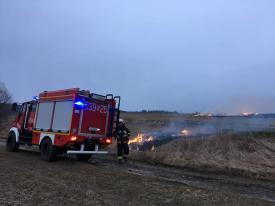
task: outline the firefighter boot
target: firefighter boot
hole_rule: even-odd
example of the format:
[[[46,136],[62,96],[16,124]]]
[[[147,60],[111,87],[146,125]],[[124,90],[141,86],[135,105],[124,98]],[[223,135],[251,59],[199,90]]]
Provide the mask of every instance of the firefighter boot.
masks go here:
[[[123,157],[122,156],[118,156],[117,159],[118,159],[118,163],[121,164],[123,159]]]
[[[128,159],[127,160],[127,156],[123,156],[123,159],[126,163]]]

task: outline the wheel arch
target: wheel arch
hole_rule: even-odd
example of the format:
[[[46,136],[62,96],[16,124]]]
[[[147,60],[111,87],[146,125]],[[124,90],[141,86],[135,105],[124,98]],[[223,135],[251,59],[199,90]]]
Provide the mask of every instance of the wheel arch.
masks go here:
[[[54,143],[55,135],[53,134],[41,133],[40,135],[39,144],[39,148],[43,140],[45,140],[47,138],[51,140],[53,145],[54,145]]]
[[[14,127],[13,127],[9,130],[9,134],[14,133],[14,134],[16,138],[16,141],[18,144],[19,140],[19,132],[18,128]]]

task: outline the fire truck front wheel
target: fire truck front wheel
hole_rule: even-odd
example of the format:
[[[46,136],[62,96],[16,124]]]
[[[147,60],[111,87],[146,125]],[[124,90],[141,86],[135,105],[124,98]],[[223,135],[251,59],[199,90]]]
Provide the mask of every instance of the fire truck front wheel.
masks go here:
[[[8,137],[7,142],[7,151],[10,152],[17,152],[19,147],[19,143],[16,142],[16,137],[14,133],[12,132],[11,132]]]
[[[40,146],[40,154],[42,159],[46,161],[54,161],[56,157],[56,150],[54,146],[53,147],[51,139],[47,138],[45,138],[42,142]]]

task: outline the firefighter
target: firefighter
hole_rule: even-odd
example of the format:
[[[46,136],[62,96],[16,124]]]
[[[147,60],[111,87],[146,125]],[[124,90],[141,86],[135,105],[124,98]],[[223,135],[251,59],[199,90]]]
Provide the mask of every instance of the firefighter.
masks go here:
[[[127,161],[127,156],[129,153],[129,148],[128,144],[130,135],[130,130],[127,128],[123,119],[119,119],[119,121],[116,133],[117,147],[117,154],[118,162],[121,163],[123,159],[124,160]]]

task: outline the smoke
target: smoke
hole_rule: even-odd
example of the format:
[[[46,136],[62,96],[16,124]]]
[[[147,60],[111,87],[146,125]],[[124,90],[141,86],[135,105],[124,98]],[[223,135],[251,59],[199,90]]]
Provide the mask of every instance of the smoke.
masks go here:
[[[172,128],[183,129],[187,129],[190,133],[191,136],[204,135],[208,135],[224,133],[231,132],[235,133],[246,132],[270,131],[272,131],[275,129],[275,118],[271,117],[242,117],[236,116],[234,117],[213,117],[205,119],[197,119],[186,121],[186,120],[170,123],[173,125]]]
[[[217,117],[206,117],[208,118],[200,117],[192,118],[188,117],[173,121],[169,122],[168,126],[161,129],[157,131],[153,130],[144,132],[148,136],[153,136],[159,139],[170,137],[175,137],[179,136],[186,137],[191,137],[206,136],[218,134],[229,133],[255,132],[268,131],[275,132],[275,115],[258,115],[260,116],[243,117],[239,116]]]
[[[258,116],[252,116],[246,117],[238,116],[216,117],[183,117],[179,119],[169,122],[168,126],[165,127],[160,130],[151,130],[147,131],[142,134],[142,141],[138,141],[131,144],[131,149],[136,149],[144,151],[147,150],[152,150],[175,139],[184,138],[189,140],[200,139],[205,139],[210,138],[214,136],[221,136],[225,134],[233,134],[255,132],[275,132],[275,115],[260,115]]]
[[[266,113],[275,112],[275,97],[266,95],[267,96],[243,95],[237,95],[239,96],[234,96],[226,100],[226,101],[220,109],[219,107],[219,111],[225,111],[231,114],[235,114],[247,112],[258,113]]]

